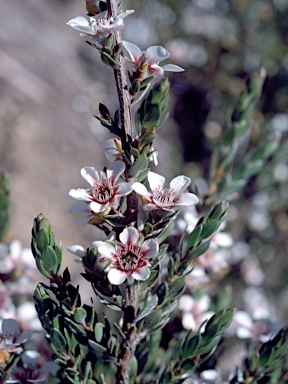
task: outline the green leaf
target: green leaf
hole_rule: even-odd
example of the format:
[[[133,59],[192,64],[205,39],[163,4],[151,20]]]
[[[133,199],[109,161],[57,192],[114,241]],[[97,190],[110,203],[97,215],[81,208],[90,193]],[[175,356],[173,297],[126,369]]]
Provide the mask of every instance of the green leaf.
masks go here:
[[[165,302],[166,296],[169,290],[167,282],[163,282],[163,283],[159,285],[157,289],[156,294],[158,297],[158,304],[160,305]]]
[[[94,333],[96,342],[100,343],[103,337],[104,328],[105,328],[104,324],[99,322],[97,323],[96,324],[94,329]]]
[[[99,353],[102,353],[106,351],[108,349],[99,344],[91,340],[88,340],[88,345],[95,351]]]
[[[87,315],[87,313],[85,309],[80,307],[79,307],[75,309],[74,314],[74,320],[78,323],[83,323]]]
[[[130,176],[136,176],[140,174],[141,172],[145,171],[148,167],[148,159],[146,155],[144,154],[142,154],[142,155],[138,157],[134,163],[132,165],[129,172],[130,174]]]
[[[155,293],[155,295],[153,295],[151,299],[148,303],[136,318],[135,321],[136,322],[137,322],[148,316],[154,309],[157,306],[158,302],[158,297]]]
[[[36,234],[36,239],[37,247],[41,253],[44,250],[48,244],[49,240],[49,238],[47,232],[42,229]]]
[[[41,255],[41,259],[44,269],[48,272],[52,271],[55,272],[56,272],[58,268],[57,259],[55,252],[51,246],[47,245],[43,251]]]
[[[201,341],[201,336],[198,334],[197,334],[193,336],[191,334],[185,342],[183,346],[183,358],[186,359],[186,358],[194,356],[196,353]]]
[[[149,131],[153,129],[154,128],[156,128],[160,120],[161,116],[160,107],[157,105],[150,109],[149,110],[149,111],[144,117],[142,124],[145,129]]]
[[[160,323],[161,323],[162,319],[162,314],[161,310],[158,310],[151,313],[145,318],[144,323],[144,328],[145,328],[151,331],[154,328]]]
[[[209,237],[213,234],[215,233],[219,226],[221,222],[220,222],[217,220],[212,220],[207,223],[203,224],[203,226],[201,234],[201,240],[205,239]]]
[[[66,340],[62,333],[57,329],[55,328],[54,327],[50,336],[51,340],[51,341],[55,348],[60,351],[64,351],[66,348]]]
[[[189,253],[187,258],[190,262],[192,261],[203,254],[209,249],[210,245],[210,240],[209,240],[202,243],[197,247]]]
[[[172,283],[169,287],[169,291],[166,297],[166,301],[173,301],[181,295],[185,288],[185,278],[186,277],[182,276],[173,281]]]
[[[188,238],[187,245],[187,249],[189,249],[195,246],[197,243],[199,239],[202,229],[202,225],[200,224],[199,226],[198,224],[190,234]]]

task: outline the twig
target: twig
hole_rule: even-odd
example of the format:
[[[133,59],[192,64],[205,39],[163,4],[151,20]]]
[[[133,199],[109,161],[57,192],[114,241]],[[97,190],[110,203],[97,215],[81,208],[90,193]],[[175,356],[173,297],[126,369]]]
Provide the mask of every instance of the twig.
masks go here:
[[[126,337],[121,346],[118,361],[118,369],[116,375],[116,381],[120,384],[129,384],[130,368],[131,360],[135,352],[135,348],[139,342],[139,337],[136,332],[135,317],[138,306],[139,298],[139,286],[127,284],[126,288],[125,299],[122,304],[124,316],[123,321],[123,331]],[[128,90],[124,58],[122,53],[118,60],[119,67],[114,69],[114,73],[118,95],[121,129],[123,133],[121,140],[123,150],[130,153],[129,135],[132,139],[131,99]],[[127,196],[127,207],[126,216],[127,224],[137,223],[138,209],[138,200],[134,191]],[[117,0],[107,0],[107,4],[108,16],[115,18],[118,14],[118,9]],[[129,172],[131,165],[126,159],[126,171],[125,175],[128,182],[133,183],[135,177],[130,177]],[[115,35],[116,44],[121,45],[122,43],[121,32],[117,31]],[[131,155],[131,161],[133,164],[133,158]]]

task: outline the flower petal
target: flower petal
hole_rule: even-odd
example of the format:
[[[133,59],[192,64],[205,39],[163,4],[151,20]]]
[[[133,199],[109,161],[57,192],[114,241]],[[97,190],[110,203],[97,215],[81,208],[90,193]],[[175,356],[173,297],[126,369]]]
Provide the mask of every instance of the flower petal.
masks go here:
[[[132,273],[132,277],[136,279],[137,280],[139,280],[143,281],[147,279],[150,275],[150,270],[148,266],[144,266],[144,267],[139,268],[135,271]]]
[[[117,16],[121,18],[122,18],[122,19],[135,12],[134,10],[127,10],[123,12],[122,12]]]
[[[120,241],[124,244],[134,244],[138,241],[139,237],[139,233],[137,229],[133,227],[126,227],[123,231],[119,236]]]
[[[88,20],[83,17],[80,16],[72,19],[66,24],[77,30],[86,34],[92,34],[93,32],[93,30],[90,25],[88,21]]]
[[[120,196],[125,196],[132,192],[132,187],[130,183],[124,182],[122,182],[117,185],[117,194],[120,198]]]
[[[124,41],[122,42],[124,46],[128,52],[130,56],[133,61],[133,62],[137,64],[140,56],[141,56],[142,52],[139,47],[134,44],[131,43],[126,41]]]
[[[159,250],[159,246],[157,241],[153,239],[149,239],[149,240],[144,241],[141,248],[141,252],[145,258],[151,258],[156,256]]]
[[[147,49],[148,64],[150,68],[153,64],[157,64],[161,61],[165,60],[166,59],[171,55],[169,53],[164,47],[160,46],[152,46]]]
[[[127,273],[124,271],[119,270],[115,268],[111,268],[109,271],[107,276],[111,284],[118,285],[122,284],[126,279],[127,277]]]
[[[172,64],[167,64],[162,67],[163,71],[179,72],[181,72],[185,71],[184,69],[179,66]]]
[[[104,212],[107,208],[109,206],[109,202],[104,204],[101,204],[97,202],[92,201],[90,204],[90,208],[93,212],[97,213]]]
[[[75,199],[80,200],[91,201],[92,199],[91,194],[90,196],[89,190],[81,189],[71,189],[69,193],[69,195]]]
[[[70,245],[72,246],[68,246],[67,249],[70,252],[80,257],[83,257],[86,253],[84,247],[80,245]]]
[[[114,247],[110,244],[106,242],[105,242],[98,247],[98,251],[101,255],[103,259],[106,259],[113,260],[117,259],[116,251]]]
[[[114,183],[115,184],[119,177],[124,171],[125,169],[125,165],[123,161],[116,161],[110,164],[109,165],[107,169],[107,177],[112,179]]]
[[[97,171],[96,171],[94,167],[85,167],[81,169],[81,176],[92,186],[96,185],[95,184],[95,181],[99,181],[99,175]]]
[[[166,179],[162,176],[158,174],[151,171],[150,171],[148,175],[148,180],[151,190],[153,191],[160,186],[164,186],[165,180]]]
[[[198,201],[199,201],[197,196],[191,193],[184,193],[184,194],[180,196],[180,197],[175,203],[175,205],[184,206],[194,205],[198,203]]]
[[[183,175],[182,175],[175,177],[170,183],[170,188],[171,188],[179,194],[185,190],[190,184],[191,183],[191,179]]]
[[[148,200],[150,200],[151,195],[152,197],[151,193],[148,192],[146,187],[141,183],[137,182],[135,182],[134,184],[133,182],[132,188],[136,193],[144,197]]]

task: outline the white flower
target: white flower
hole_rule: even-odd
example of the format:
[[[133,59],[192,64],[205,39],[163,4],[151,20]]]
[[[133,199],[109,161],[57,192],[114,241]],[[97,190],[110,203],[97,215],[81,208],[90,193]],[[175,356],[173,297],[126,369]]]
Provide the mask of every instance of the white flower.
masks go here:
[[[120,13],[117,17],[113,18],[113,17],[107,18],[107,11],[102,12],[97,15],[90,18],[90,22],[83,17],[77,17],[71,20],[66,24],[80,32],[80,36],[104,37],[108,37],[112,33],[113,33],[122,29],[124,25],[123,19],[130,14],[134,12],[134,10],[127,10],[127,11]]]
[[[164,47],[160,46],[150,46],[147,50],[142,52],[139,47],[127,41],[123,41],[124,46],[130,55],[131,59],[126,58],[127,61],[137,66],[138,66],[140,58],[142,60],[144,55],[145,59],[146,58],[148,66],[147,71],[147,76],[163,75],[164,71],[181,72],[185,70],[177,65],[169,64],[162,66],[164,67],[159,66],[159,62],[169,58],[170,54]]]
[[[148,181],[152,192],[150,193],[144,185],[136,181],[132,186],[133,190],[142,197],[142,201],[145,208],[150,210],[161,209],[171,211],[180,206],[188,206],[192,205],[197,204],[198,200],[197,196],[193,194],[186,191],[187,187],[191,184],[191,179],[183,175],[175,177],[170,183],[170,188],[164,188],[165,179],[164,177],[155,173],[150,171],[148,175]]]
[[[119,177],[125,171],[125,164],[121,161],[116,161],[109,165],[106,172],[101,171],[100,176],[94,167],[85,167],[81,169],[81,176],[93,187],[89,189],[74,189],[70,190],[69,195],[75,199],[89,202],[90,209],[97,214],[107,214],[111,208],[116,209],[118,208],[120,197],[128,195],[132,190],[130,183],[118,181]]]
[[[157,241],[152,239],[146,240],[142,242],[139,240],[140,234],[136,228],[132,227],[128,227],[123,230],[119,237],[121,242],[117,242],[113,245],[107,242],[99,246],[98,250],[101,256],[99,261],[109,261],[111,262],[108,268],[108,278],[111,284],[118,285],[122,284],[127,279],[129,284],[133,284],[134,279],[142,281],[147,279],[150,274],[149,268],[150,264],[147,259],[155,257],[157,255],[159,248]]]

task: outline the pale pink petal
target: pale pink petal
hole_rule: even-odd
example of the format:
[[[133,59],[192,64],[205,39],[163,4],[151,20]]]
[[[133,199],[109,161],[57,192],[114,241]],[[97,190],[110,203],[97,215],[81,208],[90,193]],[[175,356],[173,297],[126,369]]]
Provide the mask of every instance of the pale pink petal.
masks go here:
[[[131,184],[124,182],[122,182],[117,185],[117,195],[120,196],[125,196],[132,192],[132,188]]]
[[[115,248],[110,244],[105,242],[106,243],[101,244],[98,248],[98,252],[102,255],[104,259],[114,260],[117,259],[116,252]]]
[[[119,236],[120,241],[124,244],[130,243],[128,244],[134,244],[138,241],[139,237],[139,233],[136,228],[132,227],[126,227],[123,231]]]
[[[78,200],[92,201],[91,200],[92,198],[89,192],[89,190],[79,189],[71,189],[69,193],[70,196]]]
[[[197,204],[199,200],[198,200],[197,196],[191,193],[183,193],[185,194],[181,195],[179,199],[178,198],[175,204],[181,206],[186,206],[193,205]]]
[[[164,47],[160,46],[152,46],[147,49],[148,64],[150,68],[153,64],[157,64],[161,61],[165,60],[166,59],[171,55],[169,53]]]
[[[190,184],[191,183],[191,179],[183,175],[182,175],[175,177],[170,183],[170,188],[174,190],[178,194],[179,194],[185,190]]]
[[[85,167],[81,169],[81,176],[92,186],[94,186],[95,185],[95,181],[99,181],[99,177],[98,173],[95,169],[94,167]]]
[[[93,212],[97,213],[104,212],[107,208],[109,206],[109,202],[108,202],[104,204],[100,204],[96,202],[95,203],[94,201],[90,203],[90,208]]]
[[[128,10],[121,12],[118,16],[118,17],[123,19],[127,16],[135,12],[134,10]]]
[[[142,184],[138,182],[134,182],[136,183],[133,183],[132,188],[136,193],[142,196],[148,200],[149,200],[152,195],[148,192],[146,187]]]
[[[185,70],[179,66],[172,64],[168,64],[166,65],[165,65],[162,67],[163,71],[179,72],[181,72]]]
[[[159,187],[160,185],[160,187],[164,186],[165,180],[166,179],[162,176],[158,174],[151,171],[150,171],[148,175],[148,180],[150,187],[152,191]]]
[[[123,271],[113,268],[112,267],[109,271],[107,276],[111,284],[118,285],[122,284],[126,279],[127,277],[127,273]]]
[[[175,204],[174,202],[167,204],[169,203],[164,203],[156,199],[153,199],[153,201],[155,205],[158,209],[162,209],[169,210],[173,209],[173,208]]]
[[[111,199],[109,203],[107,203],[107,208],[109,204],[110,206],[111,207],[116,210],[118,208],[120,199],[120,195],[116,195],[118,196],[114,196],[112,200]]]
[[[124,46],[128,52],[132,60],[137,64],[140,56],[141,56],[142,52],[137,46],[129,42],[125,41],[122,42]]]
[[[158,242],[153,239],[149,239],[149,240],[144,241],[141,248],[141,252],[145,258],[152,258],[156,256],[159,250],[159,247]]]
[[[86,253],[86,252],[83,246],[79,245],[70,245],[72,246],[68,246],[67,249],[70,252],[80,257],[83,257]]]
[[[143,281],[147,279],[150,275],[150,270],[148,266],[144,266],[140,268],[139,268],[135,271],[132,273],[132,277],[136,279],[136,280],[140,280]]]
[[[110,180],[111,177],[113,181],[115,184],[121,174],[123,173],[125,169],[125,165],[124,162],[120,161],[116,161],[110,164],[109,165],[107,169],[107,176]]]
[[[163,75],[164,73],[164,72],[161,66],[157,65],[158,64],[154,64],[150,66],[149,65],[148,72],[149,70],[149,75],[157,76],[158,75]]]
[[[77,17],[72,19],[66,24],[77,30],[83,33],[88,34],[93,34],[93,30],[90,25],[88,21],[83,17]]]

